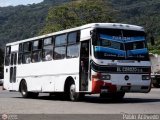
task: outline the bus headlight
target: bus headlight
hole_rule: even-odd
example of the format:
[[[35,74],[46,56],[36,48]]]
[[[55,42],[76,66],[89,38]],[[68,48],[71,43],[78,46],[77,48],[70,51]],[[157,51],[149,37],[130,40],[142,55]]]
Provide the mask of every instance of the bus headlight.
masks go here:
[[[101,78],[103,80],[110,80],[111,79],[111,75],[102,75]]]
[[[150,75],[142,75],[142,80],[150,80]]]

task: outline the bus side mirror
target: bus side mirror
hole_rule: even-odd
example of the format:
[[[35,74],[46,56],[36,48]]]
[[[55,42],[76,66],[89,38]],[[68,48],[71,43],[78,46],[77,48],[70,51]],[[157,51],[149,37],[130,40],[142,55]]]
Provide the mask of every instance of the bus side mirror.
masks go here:
[[[152,37],[151,35],[150,40],[152,46],[155,45],[155,40],[153,36]]]

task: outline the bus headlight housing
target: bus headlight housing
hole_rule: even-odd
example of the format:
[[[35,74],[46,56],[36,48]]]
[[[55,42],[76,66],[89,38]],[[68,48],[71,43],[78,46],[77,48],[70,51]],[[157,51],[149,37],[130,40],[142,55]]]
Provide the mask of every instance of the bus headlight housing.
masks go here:
[[[150,75],[142,75],[142,80],[150,80]]]

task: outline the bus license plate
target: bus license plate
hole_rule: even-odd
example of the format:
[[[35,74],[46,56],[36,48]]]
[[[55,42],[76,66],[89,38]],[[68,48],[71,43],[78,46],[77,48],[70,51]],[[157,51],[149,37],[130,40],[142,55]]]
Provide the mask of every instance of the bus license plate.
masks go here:
[[[121,89],[123,91],[129,91],[130,90],[130,86],[122,86]]]

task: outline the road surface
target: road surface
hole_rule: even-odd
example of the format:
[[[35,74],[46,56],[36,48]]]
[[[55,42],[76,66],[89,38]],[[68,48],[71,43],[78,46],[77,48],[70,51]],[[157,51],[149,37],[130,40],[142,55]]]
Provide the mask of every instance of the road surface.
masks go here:
[[[160,112],[160,89],[157,89],[153,88],[150,93],[144,94],[146,93],[127,93],[122,101],[116,102],[118,101],[113,101],[109,99],[102,99],[100,98],[96,95],[87,95],[82,101],[76,102],[65,101],[61,99],[57,99],[55,96],[49,97],[47,93],[40,94],[40,96],[36,99],[26,99],[22,98],[20,93],[16,92],[2,91],[1,87],[0,90],[0,114],[12,114],[16,115],[21,114],[49,114],[53,115],[64,114],[80,114],[78,115],[85,114],[90,114],[91,116],[94,114],[146,114],[157,114],[157,116]]]

